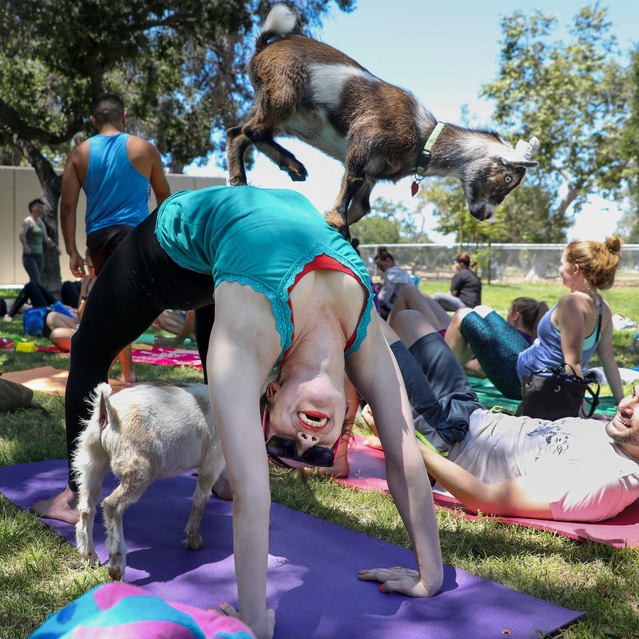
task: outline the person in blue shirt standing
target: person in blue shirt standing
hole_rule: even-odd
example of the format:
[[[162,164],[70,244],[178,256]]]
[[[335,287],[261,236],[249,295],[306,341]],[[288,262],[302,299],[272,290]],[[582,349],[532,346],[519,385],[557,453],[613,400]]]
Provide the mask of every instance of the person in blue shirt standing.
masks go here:
[[[73,276],[79,279],[85,275],[84,261],[76,243],[77,206],[81,188],[85,192],[87,200],[85,225],[87,250],[92,262],[95,275],[99,274],[111,254],[129,232],[148,216],[149,184],[159,205],[171,194],[158,149],[148,141],[124,132],[127,112],[120,96],[110,91],[97,96],[93,103],[91,121],[99,133],[81,143],[69,153],[62,179],[60,214],[61,229]],[[135,381],[129,345],[120,356],[124,382]]]

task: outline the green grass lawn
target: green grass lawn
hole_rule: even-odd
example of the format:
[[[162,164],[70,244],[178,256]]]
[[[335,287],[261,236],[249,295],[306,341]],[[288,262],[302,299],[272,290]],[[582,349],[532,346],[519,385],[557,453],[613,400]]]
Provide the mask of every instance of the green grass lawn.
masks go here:
[[[626,639],[639,636],[639,549],[616,550],[600,544],[578,542],[550,533],[482,520],[468,522],[452,511],[439,510],[438,517],[444,562],[553,603],[586,612],[585,618],[569,627],[560,636],[572,639]],[[45,620],[48,613],[59,609],[97,584],[110,579],[104,568],[90,569],[83,565],[74,549],[39,520],[22,511],[0,496],[0,638],[24,638]],[[274,501],[332,522],[405,547],[411,547],[408,537],[390,496],[344,488],[327,479],[311,477],[307,485],[295,476],[275,468],[272,472],[272,493]],[[0,466],[65,457],[63,398],[37,393],[35,399],[48,411],[22,410],[0,416]],[[484,288],[484,303],[505,312],[512,298],[525,294],[546,300],[551,306],[565,290],[560,286],[498,284]],[[5,372],[47,365],[68,369],[68,356],[62,355],[0,351],[0,370]],[[201,373],[188,369],[143,365],[135,366],[139,381],[201,382]],[[639,319],[639,296],[629,287],[605,293],[614,311]],[[637,366],[637,357],[627,352],[635,331],[617,331],[614,338],[616,356],[621,366]],[[23,336],[18,315],[12,324],[0,323],[0,336]],[[422,284],[424,292],[446,291],[446,282]],[[39,345],[49,345],[46,339],[37,339]]]

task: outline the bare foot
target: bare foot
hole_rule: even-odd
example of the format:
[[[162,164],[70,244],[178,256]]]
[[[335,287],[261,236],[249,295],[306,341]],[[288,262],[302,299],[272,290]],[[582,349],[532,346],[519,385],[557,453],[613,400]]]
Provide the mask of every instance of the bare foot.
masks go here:
[[[366,404],[360,411],[360,416],[362,420],[371,430],[375,435],[377,432],[372,412],[370,405]]]
[[[63,521],[75,525],[79,520],[80,516],[77,507],[78,495],[67,486],[64,491],[46,500],[39,501],[31,505],[29,509],[32,513],[39,515],[41,517]]]
[[[350,468],[347,456],[348,455],[344,454],[342,455],[338,455],[333,466],[329,467],[313,467],[314,471],[320,474],[332,477],[344,478],[348,476]]]
[[[381,440],[376,436],[373,436],[366,438],[363,443],[366,446],[374,449],[383,450],[382,443],[381,445]]]

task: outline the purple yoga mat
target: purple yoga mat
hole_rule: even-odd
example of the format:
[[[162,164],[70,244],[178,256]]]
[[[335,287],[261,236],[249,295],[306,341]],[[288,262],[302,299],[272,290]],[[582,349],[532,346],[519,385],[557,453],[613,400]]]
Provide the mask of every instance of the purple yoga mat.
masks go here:
[[[523,639],[538,635],[535,630],[551,633],[584,615],[521,593],[447,565],[442,593],[431,599],[416,599],[380,592],[376,583],[358,581],[357,570],[395,565],[416,568],[413,552],[273,503],[271,514],[270,547],[267,601],[276,612],[276,639],[406,639],[410,638],[451,639],[466,637],[493,639],[505,636]],[[222,601],[238,604],[232,552],[231,503],[211,498],[201,525],[206,548],[194,552],[181,547],[182,531],[187,521],[196,479],[189,473],[155,482],[137,503],[125,511],[124,530],[128,550],[126,580],[166,599],[203,608],[217,607]],[[67,476],[67,462],[58,460],[0,468],[0,491],[12,502],[24,508],[65,488]],[[74,527],[51,520],[43,520],[66,539],[74,543]],[[94,538],[101,561],[106,559],[103,528],[98,516]],[[104,494],[113,489],[116,480],[108,476]]]

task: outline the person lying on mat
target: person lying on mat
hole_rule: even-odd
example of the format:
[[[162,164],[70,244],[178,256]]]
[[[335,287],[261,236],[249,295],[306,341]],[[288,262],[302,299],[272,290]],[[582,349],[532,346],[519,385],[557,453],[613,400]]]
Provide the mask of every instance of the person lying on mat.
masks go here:
[[[419,597],[434,596],[443,583],[443,565],[430,483],[415,439],[411,408],[396,363],[382,331],[383,321],[375,311],[366,268],[351,246],[301,194],[288,190],[220,186],[174,194],[130,232],[110,257],[93,286],[79,327],[73,337],[65,404],[68,459],[72,459],[89,407],[88,399],[98,383],[106,382],[109,365],[118,352],[142,333],[164,309],[196,310],[196,336],[209,387],[213,416],[218,426],[234,504],[234,548],[240,616],[260,639],[270,639],[274,631],[274,613],[266,610],[266,593],[270,497],[268,457],[292,466],[332,466],[342,438],[347,404],[345,397],[345,375],[375,410],[378,431],[385,449],[389,487],[415,548],[418,571],[393,572],[361,571],[360,579],[382,581],[381,590]],[[73,523],[78,520],[76,483],[71,473],[66,491],[30,507],[35,513]],[[198,310],[215,307],[215,317],[198,318]],[[223,611],[234,616],[235,610],[226,604]]]
[[[639,384],[629,396],[620,402],[616,416],[607,423],[595,419],[565,418],[553,422],[492,412],[477,406],[475,399],[457,398],[459,411],[465,405],[469,415],[469,428],[463,439],[454,443],[442,454],[437,449],[437,441],[429,437],[419,437],[418,443],[429,474],[437,481],[434,490],[447,490],[471,511],[494,515],[595,522],[613,517],[639,498]],[[433,327],[416,311],[408,310],[398,314],[396,325],[397,334],[410,348],[410,353],[422,369],[416,375],[397,353],[403,350],[400,345],[392,344],[411,399],[411,376],[423,386],[434,380],[439,383],[437,391],[445,408],[448,394],[464,389],[468,383],[461,365]],[[439,379],[440,371],[446,371],[445,378]]]
[[[559,270],[563,283],[570,292],[562,296],[556,306],[549,310],[539,323],[537,337],[532,346],[492,309],[484,306],[456,311],[446,333],[446,341],[463,365],[469,358],[469,345],[482,367],[483,371],[501,393],[510,399],[521,399],[521,382],[524,375],[548,367],[555,368],[564,362],[571,365],[577,375],[583,376],[583,369],[596,351],[617,404],[623,397],[623,389],[618,367],[614,357],[612,338],[613,327],[610,308],[597,291],[612,288],[620,258],[621,240],[613,235],[603,242],[574,240],[567,245],[562,255]]]

